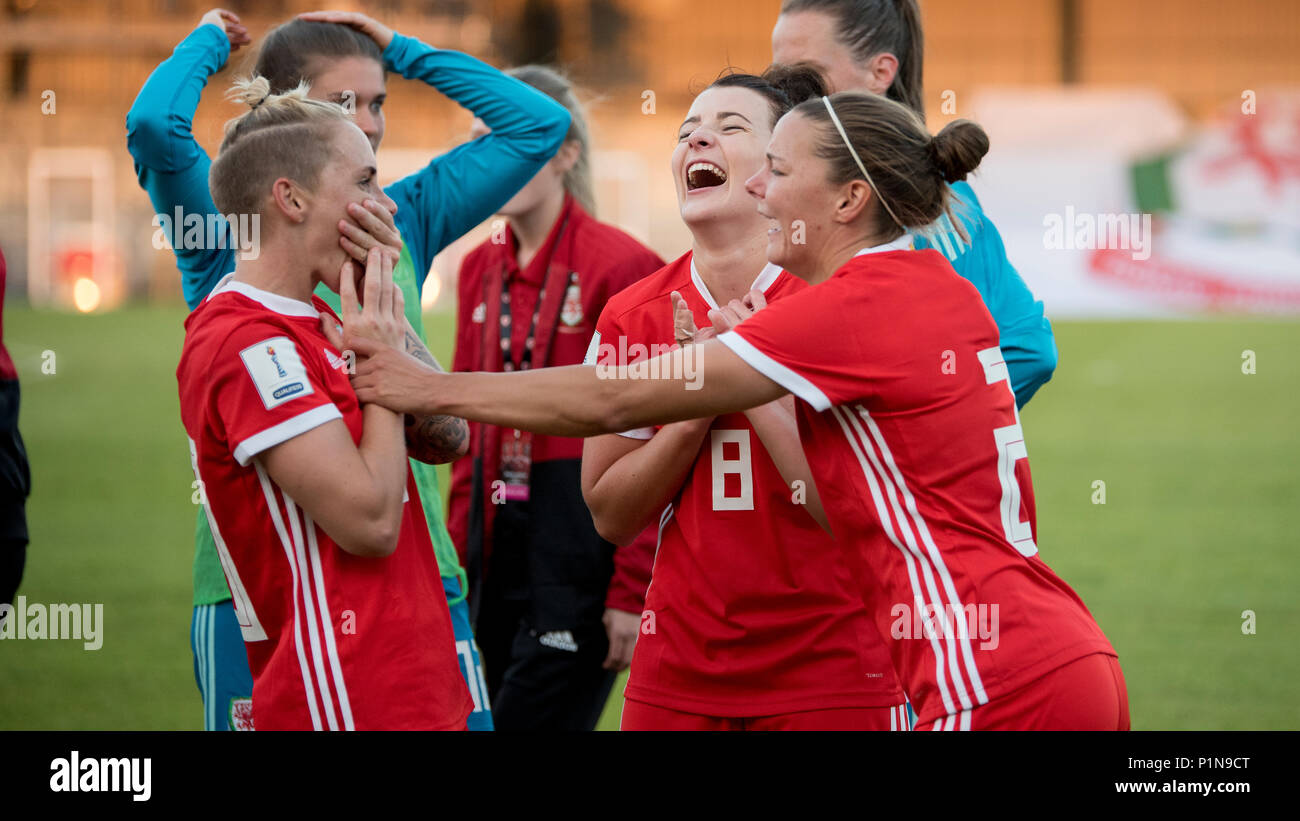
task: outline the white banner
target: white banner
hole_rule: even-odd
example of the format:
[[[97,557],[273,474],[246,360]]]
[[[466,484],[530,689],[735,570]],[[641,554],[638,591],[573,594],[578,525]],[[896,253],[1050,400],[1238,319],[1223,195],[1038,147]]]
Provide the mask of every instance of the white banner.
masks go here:
[[[1053,317],[1160,317],[1231,313],[1300,315],[1300,91],[1247,91],[1210,122],[1190,124],[1172,102],[1156,91],[997,90],[975,94],[970,116],[987,129],[993,148],[972,185],[1002,235],[1009,258]]]

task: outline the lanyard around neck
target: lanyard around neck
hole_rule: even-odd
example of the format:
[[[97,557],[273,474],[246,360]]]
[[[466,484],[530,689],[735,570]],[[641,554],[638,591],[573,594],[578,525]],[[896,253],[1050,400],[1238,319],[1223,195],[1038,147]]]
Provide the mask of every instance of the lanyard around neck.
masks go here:
[[[532,315],[520,360],[519,370],[527,370],[531,368],[538,324],[546,294],[546,286],[555,253],[567,229],[569,217],[567,214],[550,249],[543,271],[535,309]],[[516,370],[511,352],[513,329],[513,321],[508,282],[503,278],[501,294],[500,333],[500,341],[504,372],[510,372]],[[574,272],[569,274],[569,283],[573,282],[578,275]]]

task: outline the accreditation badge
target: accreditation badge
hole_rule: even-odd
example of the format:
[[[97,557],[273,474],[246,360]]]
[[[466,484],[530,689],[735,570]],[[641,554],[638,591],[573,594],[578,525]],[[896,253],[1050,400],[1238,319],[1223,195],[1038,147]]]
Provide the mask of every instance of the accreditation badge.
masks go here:
[[[504,432],[501,445],[500,477],[504,483],[504,498],[508,501],[529,501],[529,485],[531,469],[531,433],[517,430]]]

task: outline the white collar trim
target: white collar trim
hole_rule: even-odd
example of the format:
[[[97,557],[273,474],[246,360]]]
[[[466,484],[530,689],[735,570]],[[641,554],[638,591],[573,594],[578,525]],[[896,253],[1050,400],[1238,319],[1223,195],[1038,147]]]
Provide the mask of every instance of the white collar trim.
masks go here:
[[[779,266],[769,262],[764,267],[754,281],[751,287],[765,293],[782,273],[783,269]],[[703,281],[699,273],[692,254],[690,270],[693,285],[712,309],[718,309],[719,306]]]
[[[255,301],[272,311],[286,316],[310,318],[314,319],[320,316],[319,311],[312,305],[293,299],[266,291],[234,279],[234,271],[221,279],[206,299],[223,292],[235,292]]]
[[[909,251],[914,250],[913,239],[910,234],[905,233],[892,242],[862,249],[855,254],[854,257],[875,253],[905,250]]]

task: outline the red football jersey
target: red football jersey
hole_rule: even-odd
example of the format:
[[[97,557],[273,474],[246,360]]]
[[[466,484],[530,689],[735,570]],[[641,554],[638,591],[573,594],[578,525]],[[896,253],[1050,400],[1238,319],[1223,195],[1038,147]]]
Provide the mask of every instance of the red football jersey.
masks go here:
[[[758,716],[818,709],[899,705],[904,699],[884,644],[864,605],[844,555],[849,546],[836,544],[796,501],[797,491],[786,484],[743,412],[717,417],[686,480],[660,520],[658,548],[625,696],[678,711],[726,717]],[[718,307],[687,254],[612,298],[600,316],[587,361],[610,365],[628,364],[667,351],[674,343],[671,291],[679,291],[691,307],[698,327],[709,326],[708,310]],[[808,286],[776,266],[768,265],[754,282],[770,302],[779,302]],[[649,440],[655,429],[643,429],[622,435]]]
[[[402,524],[396,552],[385,558],[363,558],[344,552],[269,476],[255,457],[265,450],[333,420],[342,418],[356,443],[361,440],[363,416],[339,353],[319,330],[319,314],[333,312],[319,297],[310,305],[237,282],[228,275],[186,321],[186,337],[178,371],[181,412],[214,540],[228,581],[245,642],[254,683],[252,699],[255,729],[463,729],[473,704],[458,665],[452,626],[439,570],[409,465]]]
[[[864,596],[922,723],[983,704],[1079,657],[1113,650],[1079,597],[1040,559],[1034,539],[1035,515],[1025,445],[995,325],[976,290],[934,250],[910,251],[904,240],[861,253],[823,283],[804,290],[759,313],[719,339],[754,368],[799,397],[799,431],[836,537],[857,544]]]

